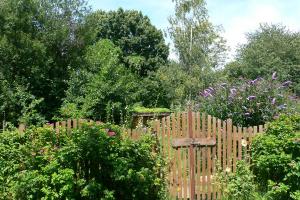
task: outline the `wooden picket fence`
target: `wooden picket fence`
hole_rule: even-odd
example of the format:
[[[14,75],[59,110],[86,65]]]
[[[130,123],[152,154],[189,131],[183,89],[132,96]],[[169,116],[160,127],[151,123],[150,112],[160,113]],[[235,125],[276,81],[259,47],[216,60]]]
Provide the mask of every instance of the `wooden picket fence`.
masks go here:
[[[174,113],[159,120],[154,121],[151,128],[152,133],[155,134],[159,142],[160,150],[168,161],[168,171],[167,178],[171,197],[175,199],[204,200],[220,199],[221,193],[214,181],[217,165],[223,170],[229,172],[236,172],[236,162],[243,159],[250,162],[251,146],[252,140],[255,135],[263,133],[266,129],[266,125],[255,126],[251,127],[238,127],[233,125],[231,119],[224,121],[203,113],[189,111],[189,112]],[[92,122],[91,120],[73,119],[46,125],[53,127],[58,134],[62,128],[68,131],[74,128],[80,128],[82,123],[86,121]],[[133,139],[138,139],[140,135],[150,131],[148,129],[139,128],[135,129],[124,129],[124,132]],[[22,132],[27,128],[23,125],[19,125],[19,130]],[[102,122],[96,121],[97,125]]]
[[[254,136],[265,131],[266,126],[264,125],[249,127],[237,127],[233,125],[231,119],[224,121],[203,113],[189,111],[175,114],[163,118],[155,123],[154,129],[161,144],[161,151],[169,161],[169,172],[167,176],[169,184],[169,189],[171,196],[175,199],[192,199],[203,200],[220,199],[221,194],[218,188],[214,183],[214,177],[217,165],[227,172],[236,172],[236,164],[238,160],[246,159],[248,162],[251,151],[251,143]]]

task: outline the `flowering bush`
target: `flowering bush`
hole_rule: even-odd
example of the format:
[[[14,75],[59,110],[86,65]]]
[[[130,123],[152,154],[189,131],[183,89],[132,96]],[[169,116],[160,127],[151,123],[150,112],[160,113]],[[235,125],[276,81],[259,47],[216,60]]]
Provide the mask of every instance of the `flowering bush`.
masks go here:
[[[166,195],[165,188],[165,180],[162,178],[164,162],[162,158],[158,153],[154,152],[156,145],[155,140],[149,135],[145,135],[140,141],[134,141],[121,137],[121,133],[119,128],[115,126],[106,125],[84,124],[82,128],[69,132],[61,131],[58,137],[53,129],[49,128],[34,128],[26,130],[25,134],[20,135],[18,131],[5,132],[0,135],[0,200],[21,199],[35,200],[40,199],[50,199],[54,200],[65,199],[77,199],[88,200],[97,199],[108,200],[121,199],[125,200],[144,199],[164,199]]]
[[[289,81],[282,83],[276,82],[276,73],[274,73],[269,81],[262,78],[258,78],[254,80],[239,79],[236,83],[222,83],[208,88],[201,92],[199,96],[198,109],[209,114],[224,120],[231,118],[235,125],[246,126],[259,125],[278,117],[279,114],[283,112],[293,111],[293,99],[297,98],[289,95],[289,87],[292,83]]]

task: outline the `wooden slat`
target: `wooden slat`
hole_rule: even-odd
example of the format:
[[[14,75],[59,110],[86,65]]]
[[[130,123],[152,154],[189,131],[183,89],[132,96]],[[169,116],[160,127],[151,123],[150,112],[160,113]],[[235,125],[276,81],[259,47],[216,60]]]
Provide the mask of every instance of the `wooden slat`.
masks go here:
[[[233,120],[229,119],[227,121],[227,167],[232,170],[232,160],[231,162],[232,154],[231,156],[232,152],[231,154],[232,150],[232,121]]]
[[[66,129],[66,121],[62,121],[61,124],[62,130],[65,131]]]
[[[253,134],[253,127],[249,127],[248,130],[248,139],[249,137],[248,142],[248,153],[247,151],[248,155],[248,161],[250,164],[251,149]]]
[[[212,147],[212,173],[214,176],[215,172],[215,168],[216,166],[215,160],[216,162],[216,146]],[[216,119],[217,118],[213,117],[212,126],[212,137],[215,141],[216,139],[216,127],[217,129]],[[213,194],[212,199],[216,199],[216,190],[213,184],[212,186],[212,190]]]
[[[176,160],[177,162],[176,156],[177,158],[176,149],[171,149],[172,153],[172,182],[173,180],[172,189],[171,193],[172,192],[171,196],[174,198],[176,198],[177,190],[177,167],[176,167],[177,165]],[[171,132],[171,136],[170,140],[176,138],[176,121],[175,114],[172,114],[171,117],[171,125],[172,127]]]
[[[237,150],[237,127],[235,126],[233,126],[233,172],[237,171],[236,170],[236,166]]]
[[[243,127],[243,139],[247,142],[247,146],[245,147],[242,146],[242,159],[245,159],[245,157],[247,154],[248,143],[247,138],[247,127]]]
[[[206,191],[207,181],[206,176],[207,176],[206,172],[206,168],[207,156],[206,148],[201,148],[202,164],[202,174],[201,172],[202,180],[202,199],[206,198]],[[206,114],[204,113],[202,113],[202,131],[201,138],[206,138],[207,133],[206,126]]]
[[[78,128],[81,128],[82,127],[83,119],[79,119],[78,122]]]
[[[222,130],[222,123],[220,119],[218,119],[217,122],[218,123],[217,132],[218,136],[217,134],[218,139],[216,140],[218,140],[217,144],[218,152],[218,161],[221,166],[222,162],[221,164],[222,160],[222,135],[223,137]]]
[[[184,148],[183,150],[182,148],[183,158],[183,183],[184,199],[187,199],[187,194],[188,190],[187,185],[187,166],[188,168],[187,163],[188,163],[187,154],[188,149]]]
[[[182,129],[181,133],[182,135],[180,136],[185,137],[187,136],[187,130],[186,126],[187,120],[186,122],[187,118],[186,113],[182,113]]]
[[[61,123],[57,122],[55,124],[55,131],[57,140],[59,141],[60,135],[60,124]]]
[[[227,159],[226,152],[226,146],[227,136],[226,123],[227,122],[223,121],[222,133],[223,137],[222,138],[222,143],[223,147],[222,154],[223,168],[225,171],[226,167],[226,157]]]
[[[201,135],[201,120],[200,122],[201,118],[200,113],[198,112],[196,113],[197,117],[197,133],[196,137],[200,137]]]
[[[167,156],[169,159],[171,156],[171,149],[170,145],[171,146],[170,144],[172,140],[171,139],[171,128],[170,130],[171,125],[170,120],[170,116],[167,116],[166,119],[166,129],[167,133],[166,137],[167,136],[166,140]]]
[[[77,129],[77,119],[73,119],[73,128],[76,129]]]
[[[71,119],[68,119],[67,122],[67,132],[70,133],[72,128],[71,123]]]
[[[241,143],[242,139],[242,128],[240,127],[238,127],[238,159],[241,160],[242,160],[242,147]]]
[[[165,147],[166,149],[165,140],[165,118],[164,116],[161,120],[161,130],[162,128],[161,134],[161,138],[162,146],[161,144],[162,150],[162,152],[165,157],[166,152],[164,151],[166,151]]]
[[[207,184],[208,190],[207,188],[208,195],[207,193],[208,199],[211,199],[211,174],[212,166],[211,161],[212,163],[211,158],[211,149],[210,147],[206,147],[207,151]],[[211,134],[212,129],[211,125],[212,121],[211,121],[212,119],[210,115],[208,115],[207,122],[207,130],[208,128],[207,134],[207,138],[211,138],[212,136],[212,132]]]
[[[180,146],[177,150],[178,164],[178,187],[179,189],[178,194],[179,198],[182,198],[183,196],[183,182],[182,165],[181,149]],[[177,118],[177,137],[181,137],[181,121],[182,113],[178,113]]]
[[[264,129],[263,131],[263,125],[259,125],[259,130],[258,131],[259,133],[263,133]]]

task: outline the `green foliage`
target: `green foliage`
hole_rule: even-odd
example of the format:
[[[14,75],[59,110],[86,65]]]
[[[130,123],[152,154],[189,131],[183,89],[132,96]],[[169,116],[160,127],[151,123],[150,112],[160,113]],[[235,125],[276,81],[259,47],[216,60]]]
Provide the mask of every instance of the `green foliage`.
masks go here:
[[[34,96],[38,99],[42,98],[45,100],[40,104],[38,112],[43,114],[48,119],[52,116],[60,105],[67,85],[65,81],[69,78],[69,70],[79,65],[80,61],[78,58],[82,54],[82,50],[85,43],[80,36],[82,21],[87,11],[84,0],[46,0],[42,1],[34,0],[1,0],[0,9],[1,28],[0,29],[0,74],[10,83],[15,83],[24,87],[28,87],[28,93]],[[19,104],[13,109],[18,109]],[[14,115],[19,115],[15,112]]]
[[[300,146],[296,139],[296,131],[299,131],[300,118],[299,114],[290,117],[282,116],[277,120],[269,124],[266,133],[258,136],[253,140],[252,147],[253,172],[256,176],[256,180],[260,187],[260,191],[266,192],[267,199],[292,199],[293,194],[300,188]]]
[[[213,25],[209,20],[206,4],[204,0],[172,0],[175,4],[175,14],[169,18],[170,27],[168,29],[170,37],[173,41],[175,49],[179,59],[179,63],[170,63],[170,65],[164,67],[159,71],[158,75],[170,97],[171,104],[175,107],[179,107],[179,109],[185,109],[187,102],[195,100],[199,91],[207,87],[217,79],[217,74],[214,70],[224,61],[224,54],[226,50],[225,42],[221,36],[219,28]]]
[[[110,40],[101,40],[94,45],[89,47],[86,53],[85,58],[88,68],[74,71],[71,79],[69,82],[69,88],[67,92],[67,96],[61,111],[62,116],[69,117],[80,117],[97,119],[110,121],[118,123],[125,119],[129,111],[128,106],[136,102],[138,97],[139,91],[138,78],[134,76],[131,72],[122,65],[120,60],[121,52],[119,48],[114,45]]]
[[[241,76],[246,78],[253,79],[259,76],[262,77],[267,77],[274,72],[278,72],[278,79],[283,82],[289,80],[293,82],[292,86],[294,91],[299,95],[300,81],[300,50],[300,32],[292,32],[285,27],[280,25],[272,25],[262,24],[259,29],[254,32],[247,35],[248,40],[247,44],[241,46],[238,50],[238,55],[235,61],[227,65],[227,73],[229,78],[235,77],[238,78]]]
[[[121,49],[123,56],[122,63],[134,73],[142,77],[147,76],[149,72],[156,71],[159,67],[167,62],[168,52],[168,48],[165,44],[162,32],[156,29],[150,22],[149,18],[145,16],[140,12],[132,10],[125,11],[121,8],[117,10],[108,12],[100,11],[92,13],[87,19],[89,24],[93,26],[96,32],[96,41],[104,39],[108,39]]]
[[[204,69],[201,71],[197,71],[197,69],[191,69],[194,71],[191,74],[186,70],[180,64],[175,62],[171,62],[170,64],[162,67],[157,71],[156,76],[159,81],[165,92],[164,98],[168,100],[169,103],[173,108],[181,110],[185,110],[187,105],[188,101],[197,101],[199,92],[211,84],[223,79],[220,76],[220,74],[209,69]]]
[[[155,140],[149,135],[145,135],[140,141],[133,141],[123,137],[119,127],[108,125],[83,124],[81,129],[75,129],[70,132],[60,131],[59,137],[56,135],[54,130],[50,128],[37,128],[33,127],[29,129],[22,135],[18,131],[5,132],[0,135],[0,148],[1,152],[0,159],[0,199],[6,200],[13,199],[122,199],[164,199],[166,194],[165,189],[165,183],[161,176],[164,172],[164,162],[160,155],[155,152]],[[108,136],[106,129],[115,130],[116,136]]]
[[[38,111],[40,106],[44,99],[37,99],[34,95],[30,94],[26,88],[20,85],[14,84],[10,84],[5,80],[1,80],[0,85],[0,103],[1,101],[0,108],[0,120],[1,120],[0,124],[5,127],[5,124],[1,123],[5,121],[11,123],[15,125],[19,123],[34,124],[40,124],[45,121],[42,115]]]
[[[288,113],[288,114],[296,112],[295,106],[298,102],[292,99],[293,97],[289,95],[288,85],[285,83],[280,83],[275,80],[267,80],[260,78],[252,80],[247,80],[241,79],[233,83],[225,83],[227,82],[212,85],[200,93],[198,102],[195,108],[219,118],[223,120],[230,118],[232,119],[234,124],[242,126],[246,126],[261,125],[272,120],[282,113]]]
[[[250,169],[249,165],[244,161],[242,160],[237,162],[236,167],[236,171],[235,173],[223,171],[221,168],[217,169],[217,173],[215,177],[214,183],[221,191],[223,195],[222,198],[224,200],[256,200],[260,198],[260,195],[256,192],[257,187],[254,181],[254,176]]]

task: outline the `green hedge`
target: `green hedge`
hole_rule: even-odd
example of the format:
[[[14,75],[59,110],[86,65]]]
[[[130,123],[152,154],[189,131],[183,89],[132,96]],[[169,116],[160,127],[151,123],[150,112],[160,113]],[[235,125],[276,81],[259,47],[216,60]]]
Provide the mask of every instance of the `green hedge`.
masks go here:
[[[121,137],[121,133],[119,128],[106,125],[85,124],[81,129],[73,130],[71,133],[61,132],[58,138],[53,129],[49,128],[32,128],[27,130],[24,135],[20,135],[17,131],[5,132],[0,135],[0,199],[117,199],[122,199],[126,200],[137,199],[166,199],[165,182],[162,178],[164,171],[164,162],[160,155],[154,151],[156,146],[155,141],[151,136],[144,136],[140,141],[134,141]],[[115,131],[117,135],[110,137],[107,133],[107,129],[111,129]]]

